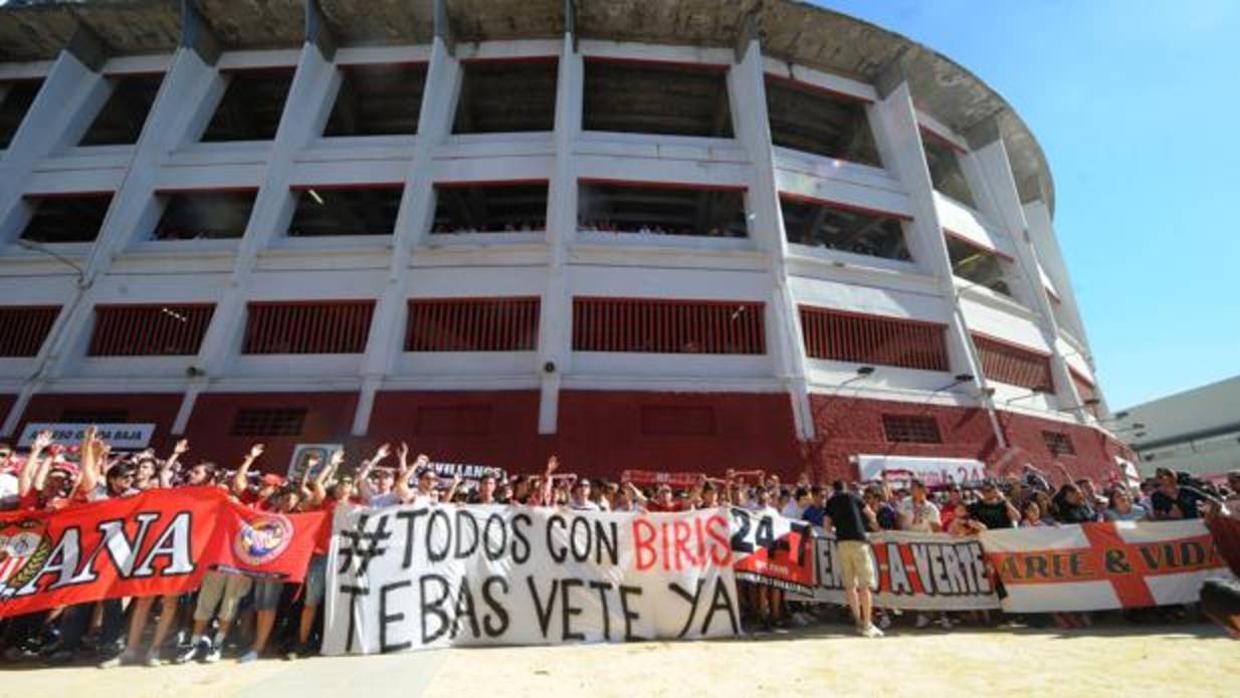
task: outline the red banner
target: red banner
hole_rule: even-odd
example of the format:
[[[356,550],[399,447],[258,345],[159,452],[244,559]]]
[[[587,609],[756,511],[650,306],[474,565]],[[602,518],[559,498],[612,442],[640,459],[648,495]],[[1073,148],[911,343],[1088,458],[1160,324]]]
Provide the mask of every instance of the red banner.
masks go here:
[[[297,583],[302,581],[321,526],[331,526],[326,512],[287,515],[257,511],[234,502],[219,488],[198,487],[154,490],[142,494],[48,512],[17,511],[0,514],[0,618],[72,604],[111,598],[185,593],[197,588],[205,571],[218,568],[262,578]]]
[[[735,557],[734,570],[738,581],[767,585],[806,595],[812,594],[815,585],[814,554],[814,540],[812,527],[808,522],[791,520],[774,513],[754,512],[734,506],[731,510],[732,526],[731,546]]]

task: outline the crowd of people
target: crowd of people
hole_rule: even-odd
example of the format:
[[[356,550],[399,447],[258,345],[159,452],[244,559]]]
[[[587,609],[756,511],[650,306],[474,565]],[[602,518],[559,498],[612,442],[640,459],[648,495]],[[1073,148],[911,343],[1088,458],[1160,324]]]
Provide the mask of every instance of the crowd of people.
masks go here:
[[[235,470],[205,461],[187,462],[190,445],[183,439],[162,459],[152,451],[116,453],[92,428],[75,448],[54,443],[49,432],[39,433],[24,454],[0,443],[0,509],[47,511],[163,488],[216,487],[257,510],[291,513],[349,506],[381,507],[402,504],[501,504],[563,508],[576,511],[671,512],[731,506],[808,522],[836,533],[852,617],[862,635],[878,637],[893,615],[872,610],[873,565],[864,547],[869,533],[885,530],[939,532],[966,537],[990,528],[1151,519],[1185,519],[1215,512],[1216,504],[1240,496],[1240,472],[1232,472],[1227,485],[1215,488],[1163,469],[1136,491],[1117,484],[1101,490],[1090,480],[1067,478],[1056,490],[1045,475],[1028,466],[1024,476],[932,489],[921,482],[814,485],[806,475],[793,485],[759,471],[696,478],[678,485],[589,479],[563,472],[553,456],[540,474],[505,477],[490,473],[473,482],[441,477],[425,454],[412,457],[408,445],[382,445],[369,457],[350,465],[341,451],[323,461],[311,458],[294,480],[255,468],[265,452],[262,444],[253,445]],[[217,663],[230,649],[240,662],[250,662],[278,648],[288,660],[313,653],[321,634],[321,608],[325,593],[327,540],[318,543],[303,584],[296,585],[211,570],[194,593],[82,604],[0,619],[0,643],[5,661],[67,662],[93,660],[105,668],[135,662],[157,667],[165,661]],[[742,610],[749,625],[770,628],[811,622],[823,610],[785,600],[781,591],[768,585],[741,584]],[[936,622],[948,629],[955,621],[944,613]],[[917,627],[929,625],[934,619],[918,614]],[[1061,624],[1080,624],[1069,616]],[[148,624],[155,627],[147,645]]]

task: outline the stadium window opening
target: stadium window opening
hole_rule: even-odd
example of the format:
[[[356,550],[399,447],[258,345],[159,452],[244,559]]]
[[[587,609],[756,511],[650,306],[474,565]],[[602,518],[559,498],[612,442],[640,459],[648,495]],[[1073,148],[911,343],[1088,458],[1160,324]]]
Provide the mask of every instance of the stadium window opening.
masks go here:
[[[262,141],[274,139],[288,93],[292,83],[295,68],[269,68],[231,71],[226,74],[228,83],[210,122],[200,140],[204,142],[248,141]]]
[[[402,63],[398,64],[365,64],[340,66],[341,83],[330,115],[323,132],[323,137],[390,135],[411,135],[417,133],[420,109],[427,75],[427,66],[423,63]]]
[[[78,144],[82,146],[136,144],[164,77],[160,74],[114,76],[107,78],[110,88],[109,96]]]
[[[8,147],[37,95],[43,82],[40,78],[31,80],[15,80],[0,82],[0,150]]]
[[[529,59],[479,60],[462,62],[462,81],[456,108],[452,134],[466,134],[552,131],[554,126],[558,59],[551,57]]]
[[[796,244],[882,258],[906,261],[911,260],[905,237],[903,223],[898,217],[874,212],[867,212],[816,201],[781,195],[780,201],[787,241]]]
[[[875,167],[883,167],[869,120],[865,102],[833,93],[811,85],[768,75],[764,81],[772,143],[777,146]]]
[[[601,182],[581,181],[579,185],[579,228],[585,232],[597,232],[725,238],[747,238],[745,193],[743,189],[699,187],[688,185]]]
[[[1012,297],[1011,289],[1005,278],[1005,262],[1000,255],[952,236],[947,236],[947,243],[953,274],[972,283],[989,289],[1005,296]]]
[[[536,182],[486,183],[440,183],[435,185],[435,212],[431,230],[432,235],[538,232],[545,230],[549,187],[546,181]]]
[[[922,129],[922,144],[934,189],[952,199],[971,208],[976,208],[976,204],[960,162],[959,155],[955,147],[931,132]]]
[[[727,67],[723,66],[600,59],[586,59],[584,63],[583,128],[589,131],[622,132],[728,138],[734,137],[727,84]]]
[[[32,208],[32,213],[21,235],[21,239],[39,243],[78,243],[93,242],[98,236],[112,198],[112,192],[26,197],[26,204]]]
[[[243,190],[211,191],[193,191],[157,193],[157,198],[163,207],[163,212],[152,234],[152,239],[162,241],[216,239],[235,239],[243,236],[256,198],[257,190]]]
[[[393,233],[403,189],[401,184],[339,187],[321,186],[294,189],[296,200],[294,212],[288,228],[288,236],[293,237],[349,236],[385,236]]]

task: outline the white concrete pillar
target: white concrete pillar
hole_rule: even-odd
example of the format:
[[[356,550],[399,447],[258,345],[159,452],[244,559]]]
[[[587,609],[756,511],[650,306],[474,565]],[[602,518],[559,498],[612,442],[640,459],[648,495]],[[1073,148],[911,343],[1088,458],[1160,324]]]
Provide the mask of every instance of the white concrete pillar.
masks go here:
[[[905,226],[914,236],[909,242],[917,265],[924,271],[935,276],[950,319],[947,331],[947,348],[952,374],[972,374],[979,399],[986,408],[999,446],[1006,447],[1006,441],[996,415],[992,398],[988,394],[987,385],[956,290],[949,253],[934,199],[933,185],[925,155],[910,88],[902,76],[889,74],[882,79],[888,89],[879,89],[881,98],[874,106],[876,133],[885,162],[901,181],[909,195],[914,220]]]
[[[796,431],[799,438],[806,440],[814,438],[815,432],[805,368],[806,358],[797,306],[787,282],[788,272],[786,261],[788,249],[777,187],[765,91],[765,77],[760,42],[755,38],[748,41],[740,62],[733,65],[728,77],[734,108],[735,132],[749,155],[752,173],[748,190],[748,233],[757,246],[767,254],[770,283],[765,326],[773,372],[789,392]]]
[[[433,41],[421,106],[413,154],[406,172],[401,203],[394,227],[392,251],[386,286],[377,303],[362,363],[362,385],[352,427],[353,436],[363,436],[367,433],[375,396],[385,376],[392,371],[397,358],[402,351],[407,319],[406,307],[410,291],[410,262],[428,231],[435,207],[432,173],[434,152],[450,133],[460,78],[460,63],[449,52],[443,40],[437,35]]]
[[[571,343],[572,299],[566,275],[568,249],[576,235],[578,227],[578,187],[574,148],[581,131],[584,87],[584,62],[575,50],[572,33],[565,33],[558,65],[554,140],[556,153],[548,197],[547,233],[548,253],[547,281],[540,303],[538,358],[535,369],[540,377],[539,434],[557,433],[559,392],[563,375],[571,370],[572,347]],[[547,372],[546,367],[554,365],[554,370]]]
[[[1039,318],[1038,327],[1052,352],[1051,364],[1056,396],[1060,409],[1072,409],[1079,422],[1086,422],[1084,408],[1060,346],[1058,327],[1049,296],[1042,284],[1037,253],[1027,232],[1028,228],[1004,143],[996,134],[994,140],[983,146],[974,148],[975,161],[983,174],[1002,226],[1014,243],[1016,260],[1029,284],[1029,297]]]

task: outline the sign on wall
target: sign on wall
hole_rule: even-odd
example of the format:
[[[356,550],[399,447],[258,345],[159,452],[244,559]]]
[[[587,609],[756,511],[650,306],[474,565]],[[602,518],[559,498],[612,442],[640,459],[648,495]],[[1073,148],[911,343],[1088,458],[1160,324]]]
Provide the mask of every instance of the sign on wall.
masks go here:
[[[318,463],[310,474],[311,479],[316,477],[327,464],[333,453],[343,449],[343,444],[297,444],[294,449],[287,472],[287,479],[291,482],[299,482],[310,459],[317,458]]]
[[[117,450],[139,450],[148,446],[155,430],[155,423],[118,423],[102,424],[68,423],[53,423],[31,422],[26,425],[19,439],[19,447],[28,448],[33,442],[38,432],[46,430],[51,431],[54,442],[66,445],[80,445],[87,427],[95,426],[98,430],[98,436]]]
[[[985,466],[982,462],[974,459],[900,456],[888,455],[874,455],[860,454],[856,458],[860,479],[866,481],[882,479],[884,471],[904,471],[923,481],[928,486],[933,487],[954,483],[959,484],[981,480],[986,477]]]

